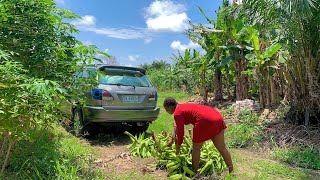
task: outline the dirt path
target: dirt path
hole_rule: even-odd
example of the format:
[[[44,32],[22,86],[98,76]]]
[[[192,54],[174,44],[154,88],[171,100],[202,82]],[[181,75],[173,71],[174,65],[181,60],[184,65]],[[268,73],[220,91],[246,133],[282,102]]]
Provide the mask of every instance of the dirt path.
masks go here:
[[[167,173],[163,170],[157,169],[151,164],[157,164],[157,159],[150,157],[152,158],[143,159],[131,156],[127,146],[131,143],[129,138],[125,135],[117,133],[119,134],[105,135],[99,135],[93,139],[89,139],[89,142],[95,149],[96,154],[98,158],[95,162],[96,167],[102,170],[106,175],[108,180],[109,179],[156,179],[163,180],[167,179]]]
[[[124,179],[159,180],[167,180],[167,171],[158,169],[151,165],[158,161],[154,158],[143,159],[131,156],[127,147],[131,142],[129,138],[121,133],[108,135],[99,135],[88,140],[95,150],[98,159],[95,162],[96,167],[102,170],[108,179]],[[235,172],[238,176],[234,179],[303,179],[307,178],[310,179],[317,179],[320,175],[318,171],[309,170],[289,167],[286,165],[270,159],[267,153],[261,153],[255,152],[245,149],[230,149],[233,156],[235,167]]]

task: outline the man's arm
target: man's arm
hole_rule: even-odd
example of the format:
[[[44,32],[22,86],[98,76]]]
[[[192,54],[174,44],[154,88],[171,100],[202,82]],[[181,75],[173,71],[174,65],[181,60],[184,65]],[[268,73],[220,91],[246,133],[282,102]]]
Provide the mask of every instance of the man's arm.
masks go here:
[[[182,114],[175,114],[174,119],[175,119],[176,127],[176,135],[177,139],[176,144],[176,154],[178,155],[180,154],[181,144],[183,143],[184,131],[184,118]]]

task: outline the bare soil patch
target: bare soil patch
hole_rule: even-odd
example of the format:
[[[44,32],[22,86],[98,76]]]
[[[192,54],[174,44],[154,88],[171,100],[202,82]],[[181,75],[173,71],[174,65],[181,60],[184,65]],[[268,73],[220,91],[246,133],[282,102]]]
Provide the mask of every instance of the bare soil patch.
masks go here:
[[[108,179],[118,179],[118,177],[125,177],[129,178],[138,177],[144,177],[144,175],[146,179],[157,179],[161,180],[163,179],[167,179],[167,174],[165,170],[158,169],[154,166],[157,162],[157,159],[153,158],[154,157],[144,159],[136,157],[131,156],[128,148],[127,147],[131,142],[128,136],[120,132],[111,132],[111,134],[101,133],[96,136],[88,138],[89,143],[94,147],[96,152],[97,158],[94,165],[105,173]]]

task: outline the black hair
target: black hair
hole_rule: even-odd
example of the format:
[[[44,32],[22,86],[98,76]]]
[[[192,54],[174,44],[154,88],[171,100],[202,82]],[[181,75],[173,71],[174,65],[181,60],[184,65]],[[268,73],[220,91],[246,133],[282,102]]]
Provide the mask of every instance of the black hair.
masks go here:
[[[176,107],[178,103],[177,102],[173,97],[167,97],[164,101],[163,106],[166,107]]]

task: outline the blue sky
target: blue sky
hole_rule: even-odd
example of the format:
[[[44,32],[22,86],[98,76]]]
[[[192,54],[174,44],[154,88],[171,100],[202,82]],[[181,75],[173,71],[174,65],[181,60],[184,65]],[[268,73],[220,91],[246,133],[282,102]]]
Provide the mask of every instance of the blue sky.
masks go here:
[[[93,43],[100,49],[115,57],[117,61],[120,65],[137,66],[144,63],[150,63],[155,60],[165,60],[171,64],[173,55],[176,54],[178,50],[183,51],[187,48],[194,48],[200,51],[203,51],[198,45],[191,42],[183,33],[188,27],[188,20],[195,24],[199,23],[206,24],[208,23],[198,9],[199,5],[210,18],[216,18],[215,12],[222,3],[222,0],[164,0],[160,1],[156,0],[65,0],[55,0],[59,7],[70,10],[75,13],[81,16],[82,20],[76,20],[71,22],[80,30],[80,33],[75,35],[79,40],[88,45]]]

